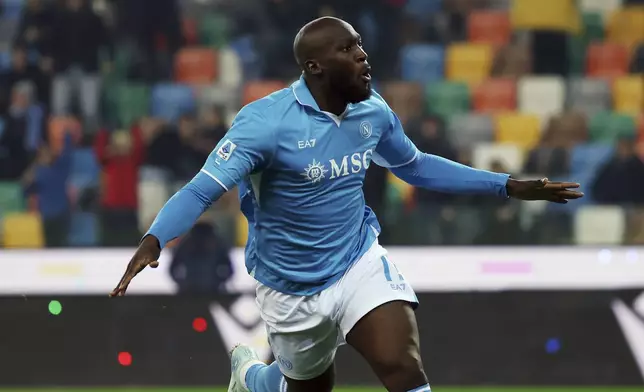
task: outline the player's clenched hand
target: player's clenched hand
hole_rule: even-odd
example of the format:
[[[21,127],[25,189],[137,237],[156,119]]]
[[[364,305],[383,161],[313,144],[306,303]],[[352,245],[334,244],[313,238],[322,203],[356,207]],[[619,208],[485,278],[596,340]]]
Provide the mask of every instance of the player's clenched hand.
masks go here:
[[[158,259],[161,252],[158,241],[154,236],[146,236],[141,243],[130,261],[122,278],[115,289],[110,293],[110,297],[120,296],[124,296],[129,285],[132,279],[147,266],[154,268],[159,267]]]
[[[544,200],[557,203],[564,204],[571,200],[578,199],[583,197],[583,193],[576,190],[581,184],[569,182],[551,182],[546,178],[539,180],[530,180],[526,181],[509,179],[507,185],[507,191],[509,196],[517,199],[526,200]]]

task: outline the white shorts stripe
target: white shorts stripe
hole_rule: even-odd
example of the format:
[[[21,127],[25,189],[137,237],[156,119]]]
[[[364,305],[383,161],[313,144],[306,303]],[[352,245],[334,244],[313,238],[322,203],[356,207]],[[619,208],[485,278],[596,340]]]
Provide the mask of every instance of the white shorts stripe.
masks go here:
[[[200,171],[207,175],[214,180],[220,185],[227,191],[229,191],[229,189],[217,178],[215,176],[204,169],[202,168]]]

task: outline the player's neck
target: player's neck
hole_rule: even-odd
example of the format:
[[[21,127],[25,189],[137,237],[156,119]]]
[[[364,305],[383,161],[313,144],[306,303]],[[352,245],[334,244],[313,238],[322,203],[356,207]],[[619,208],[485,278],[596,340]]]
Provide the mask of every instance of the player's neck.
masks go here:
[[[338,116],[345,112],[348,102],[331,92],[329,88],[313,81],[307,80],[306,82],[309,90],[321,111],[332,113]]]

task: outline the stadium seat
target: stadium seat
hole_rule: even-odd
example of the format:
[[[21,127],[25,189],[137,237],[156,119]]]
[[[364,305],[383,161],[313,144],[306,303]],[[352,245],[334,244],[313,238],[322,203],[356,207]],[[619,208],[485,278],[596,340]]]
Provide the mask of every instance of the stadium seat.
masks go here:
[[[595,78],[596,79],[586,78],[573,78],[569,80],[567,104],[571,109],[581,111],[589,116],[599,112],[610,110],[611,106],[611,90],[609,82],[603,79]]]
[[[579,76],[585,74],[586,64],[587,45],[587,41],[583,37],[577,36],[570,36],[568,39],[568,51],[569,61],[568,74],[571,76]]]
[[[8,213],[19,212],[25,211],[25,198],[21,184],[18,182],[4,182],[0,182],[0,215],[4,215]]]
[[[5,215],[2,222],[3,244],[5,248],[40,248],[44,247],[44,239],[42,223],[40,218],[37,214],[27,213],[13,213]]]
[[[93,148],[78,148],[73,151],[72,158],[72,166],[70,180],[71,185],[78,189],[82,189],[99,186],[100,172],[101,170],[95,154]]]
[[[150,105],[150,92],[148,87],[144,84],[126,83],[120,83],[113,85],[107,85],[105,88],[105,101],[108,117],[113,124],[118,127],[128,128],[135,122],[149,113]]]
[[[87,212],[74,212],[71,217],[70,229],[68,237],[68,242],[71,247],[92,247],[97,245],[99,236],[98,233],[99,228],[97,216],[93,213]]]
[[[242,104],[245,105],[251,102],[269,95],[274,92],[287,87],[286,84],[280,81],[257,81],[253,82],[248,82],[244,87],[242,99]]]
[[[490,116],[482,114],[466,113],[455,115],[449,119],[447,136],[452,145],[459,150],[464,149],[470,149],[480,143],[493,143],[495,138],[494,125],[492,118]]]
[[[626,228],[626,214],[622,207],[616,206],[582,206],[577,211],[574,218],[574,236],[576,245],[621,245],[623,241]]]
[[[229,18],[219,14],[208,14],[201,18],[201,20],[198,26],[198,32],[199,40],[202,45],[208,46],[214,48],[223,48],[228,42]]]
[[[597,13],[603,16],[607,16],[613,11],[619,9],[622,5],[622,0],[579,0],[579,8],[581,12]]]
[[[242,64],[240,59],[236,52],[230,48],[224,48],[219,51],[220,75],[219,80],[219,84],[235,88],[239,88],[241,86],[244,77]]]
[[[632,116],[624,114],[620,114],[612,112],[603,112],[595,114],[591,119],[589,126],[590,141],[604,143],[613,143],[621,138],[634,138],[636,135],[636,125],[635,120]]]
[[[553,115],[560,113],[565,106],[566,92],[565,84],[563,78],[552,76],[553,77],[544,76],[542,77],[525,77],[519,80],[517,88],[518,92],[519,111],[528,114],[533,114],[540,117],[543,124]]]
[[[218,84],[213,86],[203,87],[198,90],[198,106],[202,109],[209,109],[216,105],[230,110],[238,110],[241,102],[240,94],[238,89],[228,86]]]
[[[622,76],[628,73],[629,63],[629,53],[627,48],[621,44],[613,43],[591,43],[588,47],[586,57],[586,72],[588,76],[597,77],[613,77]]]
[[[501,46],[507,44],[510,40],[512,32],[509,13],[500,11],[474,11],[468,15],[468,41],[475,43],[481,43],[490,44],[496,46]]]
[[[495,125],[496,129],[495,133],[497,143],[512,144],[524,150],[534,147],[539,141],[541,134],[541,122],[538,116],[534,115],[517,113],[498,114],[495,118]]]
[[[471,105],[468,85],[460,82],[436,82],[428,84],[425,91],[427,112],[444,118],[445,119],[453,115],[461,113],[469,112]]]
[[[487,44],[468,44],[463,43],[450,45],[447,49],[446,58],[446,77],[448,80],[465,82],[471,84],[482,82],[490,76],[494,55],[494,50],[492,46]]]
[[[175,81],[187,84],[208,84],[213,82],[218,77],[219,69],[218,71],[219,64],[217,54],[213,49],[201,48],[183,48],[175,56]]]
[[[475,111],[483,113],[494,113],[510,111],[515,111],[517,107],[517,97],[516,82],[512,79],[488,79],[475,87],[473,95],[473,106]]]
[[[65,137],[67,133],[71,133],[73,140],[78,143],[82,136],[82,127],[79,121],[72,117],[59,116],[57,117],[53,117],[49,120],[48,127],[48,135],[49,145],[53,153],[56,154],[61,152],[64,145]]]
[[[598,143],[588,143],[574,146],[570,155],[570,177],[581,184],[581,191],[585,194],[584,198],[578,200],[573,204],[587,204],[592,202],[592,185],[599,169],[612,157],[614,150],[613,145]]]
[[[4,51],[0,51],[0,71],[4,71],[10,68],[11,66],[11,56],[10,52]]]
[[[143,232],[147,231],[150,225],[153,221],[159,211],[170,197],[169,186],[166,182],[160,180],[164,177],[160,176],[158,178],[150,179],[141,179],[138,184],[138,213],[139,229]]]
[[[603,41],[605,36],[605,30],[603,18],[601,14],[592,12],[594,13],[583,13],[582,16],[583,25],[584,27],[582,36],[586,43]]]
[[[245,247],[248,237],[248,222],[246,218],[240,210],[236,215],[235,228],[235,245],[238,247]]]
[[[8,20],[14,21],[20,19],[25,1],[23,0],[4,0],[2,4],[2,13],[1,15],[3,20],[2,23]]]
[[[259,56],[255,48],[255,40],[253,36],[243,36],[235,39],[230,42],[229,48],[235,52],[241,63],[242,70],[241,70],[245,80],[255,80],[260,79],[263,71],[263,65]]]
[[[472,153],[472,165],[476,168],[486,170],[491,170],[495,161],[501,162],[507,169],[511,173],[519,173],[522,169],[523,165],[524,153],[518,146],[510,144],[484,144],[482,143],[475,146]]]
[[[196,100],[194,91],[190,86],[178,84],[160,84],[153,87],[151,97],[151,112],[152,116],[164,119],[170,121],[176,121],[182,114],[196,110]]]
[[[616,79],[613,84],[613,107],[616,112],[635,115],[641,113],[644,109],[644,78],[640,75],[630,75],[632,76],[621,77]]]
[[[408,0],[405,5],[405,11],[408,15],[417,16],[425,16],[431,13],[437,12],[441,10],[442,0]]]
[[[443,47],[438,45],[432,45],[414,44],[404,46],[401,50],[400,54],[401,58],[401,67],[402,79],[406,81],[425,83],[441,80],[443,78],[444,70],[445,55]]]
[[[637,44],[644,41],[644,8],[632,7],[628,7],[611,12],[607,24],[607,39],[608,41],[624,45],[627,47],[632,48]]]
[[[580,29],[580,20],[575,2],[575,0],[513,0],[511,10],[511,19],[514,30],[547,30],[562,31],[572,33],[578,33]]]
[[[392,109],[404,123],[406,119],[422,116],[424,103],[423,89],[420,84],[412,82],[402,82],[396,81],[394,82],[388,82],[383,85],[382,91],[382,95]]]

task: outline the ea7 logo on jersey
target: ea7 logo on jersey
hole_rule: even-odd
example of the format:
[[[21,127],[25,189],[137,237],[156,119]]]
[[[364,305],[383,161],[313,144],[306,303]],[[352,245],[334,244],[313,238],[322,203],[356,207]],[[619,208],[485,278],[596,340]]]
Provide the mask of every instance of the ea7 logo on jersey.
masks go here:
[[[237,146],[233,142],[229,140],[225,140],[218,150],[217,151],[217,156],[225,161],[228,161],[233,152]]]

